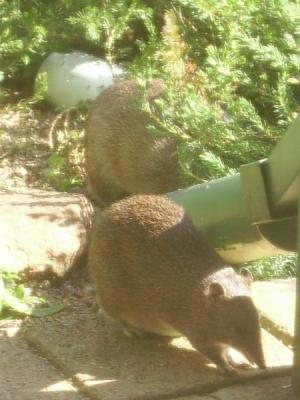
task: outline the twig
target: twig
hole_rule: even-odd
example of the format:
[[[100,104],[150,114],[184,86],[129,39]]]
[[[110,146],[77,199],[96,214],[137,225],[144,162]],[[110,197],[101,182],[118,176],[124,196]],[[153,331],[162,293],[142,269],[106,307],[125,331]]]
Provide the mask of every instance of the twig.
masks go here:
[[[49,147],[53,150],[57,148],[57,137],[54,133],[56,127],[60,119],[64,116],[65,112],[60,112],[54,119],[51,124],[49,131]]]

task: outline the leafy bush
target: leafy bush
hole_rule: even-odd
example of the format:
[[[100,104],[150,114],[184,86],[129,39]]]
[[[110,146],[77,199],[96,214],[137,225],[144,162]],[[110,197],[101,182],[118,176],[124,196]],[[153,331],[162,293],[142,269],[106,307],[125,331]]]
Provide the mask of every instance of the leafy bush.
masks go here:
[[[165,134],[175,137],[178,142],[178,152],[182,169],[191,183],[223,176],[236,171],[239,165],[263,158],[267,155],[300,109],[300,50],[299,46],[300,32],[299,5],[291,1],[271,1],[261,2],[257,0],[215,1],[194,1],[178,0],[173,2],[173,10],[165,13],[165,28],[162,33],[163,45],[156,53],[156,62],[159,75],[164,77],[168,88],[165,98],[157,101],[153,104],[144,103],[144,107],[152,116],[153,122],[149,128],[152,133],[158,135]],[[139,63],[135,71],[143,80],[144,72]]]
[[[152,23],[152,9],[145,6],[143,1],[133,0],[117,0],[109,1],[87,0],[55,0],[51,1],[37,0],[0,0],[0,48],[1,70],[5,77],[6,84],[16,84],[32,88],[34,76],[43,58],[49,53],[55,51],[61,52],[73,50],[81,50],[103,56],[110,60],[114,59],[133,58],[137,51],[139,43],[154,34],[154,27]]]
[[[231,173],[241,164],[265,157],[299,110],[300,90],[300,66],[299,45],[300,31],[299,2],[291,0],[230,0],[192,0],[143,1],[139,0],[55,0],[47,3],[43,0],[0,0],[0,45],[1,71],[6,85],[16,84],[32,88],[36,71],[44,56],[52,51],[84,50],[106,58],[110,61],[125,62],[132,75],[145,85],[147,79],[159,76],[164,78],[168,88],[166,97],[151,106],[144,105],[153,116],[152,133],[172,135],[177,138],[180,163],[189,182],[211,179]]]
[[[271,257],[266,257],[259,260],[254,261],[244,264],[251,272],[255,280],[266,280],[280,278],[285,278],[292,277],[296,276],[296,263],[297,255],[294,253],[290,253],[286,255],[279,255]]]
[[[84,147],[83,149],[84,133],[82,126],[84,124],[86,113],[86,108],[82,107],[64,114],[65,120],[69,122],[53,133],[54,138],[54,148],[48,160],[48,166],[42,171],[45,181],[52,187],[60,191],[67,191],[74,187],[79,187],[84,185],[84,179],[85,175],[84,170]]]

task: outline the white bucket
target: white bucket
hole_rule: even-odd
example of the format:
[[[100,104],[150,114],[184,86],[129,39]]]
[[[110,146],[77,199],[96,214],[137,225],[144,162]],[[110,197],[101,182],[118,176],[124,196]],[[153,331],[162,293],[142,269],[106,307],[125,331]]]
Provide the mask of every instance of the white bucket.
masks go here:
[[[41,73],[47,73],[47,83],[48,87],[44,97],[59,108],[68,108],[77,104],[81,101],[92,100],[96,98],[100,93],[104,89],[112,84],[116,77],[120,77],[126,73],[123,69],[115,65],[110,65],[105,61],[88,54],[79,52],[65,53],[59,53],[53,52],[44,60],[39,69],[37,77]]]

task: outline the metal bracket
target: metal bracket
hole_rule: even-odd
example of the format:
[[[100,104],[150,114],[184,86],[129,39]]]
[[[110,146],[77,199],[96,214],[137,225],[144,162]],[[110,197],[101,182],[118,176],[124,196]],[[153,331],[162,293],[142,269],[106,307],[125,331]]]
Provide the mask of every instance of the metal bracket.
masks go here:
[[[250,222],[253,224],[259,224],[269,222],[273,220],[271,213],[264,180],[262,167],[266,160],[261,160],[256,162],[255,162],[241,166],[240,168],[241,184],[242,182],[243,191],[250,216]]]

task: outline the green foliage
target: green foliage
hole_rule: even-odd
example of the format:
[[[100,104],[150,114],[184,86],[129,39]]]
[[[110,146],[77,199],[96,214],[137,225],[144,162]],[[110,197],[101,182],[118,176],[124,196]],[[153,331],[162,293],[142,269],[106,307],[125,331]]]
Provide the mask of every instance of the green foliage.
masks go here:
[[[0,272],[0,319],[6,319],[11,317],[14,310],[14,308],[9,306],[5,301],[7,295],[15,299],[17,303],[26,305],[40,304],[46,301],[42,298],[38,298],[31,295],[31,290],[22,283],[17,283],[18,279],[17,275],[14,273],[4,271]]]
[[[48,316],[63,310],[63,305],[58,303],[48,307],[40,307],[46,304],[46,300],[41,297],[32,296],[30,288],[21,283],[17,283],[18,279],[17,275],[13,273],[5,271],[5,268],[0,268],[0,320],[13,318],[15,314],[27,316],[40,317]]]
[[[280,278],[287,278],[296,276],[296,272],[297,254],[292,253],[285,255],[281,255],[270,257],[266,257],[259,260],[253,261],[246,264],[245,265],[252,273],[255,280],[266,280]]]
[[[126,57],[128,52],[130,53],[131,49],[127,47],[119,47],[121,40],[125,39],[131,47],[134,44],[130,42],[130,35],[135,35],[136,33],[133,28],[134,24],[141,23],[150,36],[155,36],[155,28],[153,24],[152,17],[153,11],[144,5],[143,2],[136,0],[129,1],[119,0],[113,1],[104,1],[101,8],[97,2],[93,5],[89,5],[83,8],[67,19],[71,26],[77,30],[79,28],[83,33],[86,40],[96,44],[100,47],[102,47],[109,62],[112,62],[116,57],[117,53],[119,59],[122,54]],[[89,3],[92,4],[91,0]]]
[[[57,190],[62,191],[67,191],[74,187],[79,187],[83,186],[84,174],[84,161],[83,138],[84,134],[82,130],[74,129],[59,130],[55,134],[57,143],[56,148],[49,158],[47,168],[43,170],[44,180]],[[83,114],[73,116],[78,119],[83,118]]]
[[[262,2],[258,0],[192,0],[143,1],[139,0],[55,0],[46,4],[43,0],[13,0],[9,2],[0,0],[0,56],[2,60],[1,70],[4,75],[6,84],[12,81],[32,84],[37,67],[47,53],[54,51],[83,50],[105,57],[110,62],[127,62],[130,73],[142,83],[157,76],[164,78],[167,86],[166,97],[155,104],[143,106],[153,117],[153,124],[149,128],[153,134],[164,134],[176,137],[180,162],[188,183],[203,181],[233,173],[240,165],[266,156],[299,110],[300,99],[299,12],[299,2],[291,0],[269,0]],[[55,177],[63,167],[61,160],[55,156],[49,163]],[[42,95],[44,85],[38,85]]]
[[[48,89],[48,77],[46,72],[40,72],[37,76],[35,82],[34,94],[33,101],[35,101],[37,102],[45,99],[45,94],[47,93]]]
[[[64,52],[76,49],[88,51],[100,55],[105,55],[110,61],[114,59],[133,58],[139,47],[139,42],[146,41],[155,35],[155,28],[152,17],[153,11],[140,0],[121,0],[105,1],[91,0],[87,1],[81,0],[55,0],[51,1],[37,0],[0,0],[0,45],[1,71],[4,75],[7,83],[17,82],[28,83],[32,83],[36,71],[43,58],[52,51]]]
[[[299,46],[300,32],[300,6],[292,1],[271,1],[261,2],[257,0],[213,1],[205,0],[193,2],[182,0],[172,2],[173,11],[165,14],[166,25],[168,29],[163,30],[163,46],[156,51],[156,72],[151,65],[151,73],[140,68],[140,59],[134,72],[140,79],[156,76],[164,77],[167,87],[166,96],[152,104],[145,102],[142,107],[152,116],[151,133],[157,135],[166,134],[177,139],[180,163],[189,183],[212,179],[233,173],[242,164],[266,157],[279,138],[300,109],[300,50]]]

